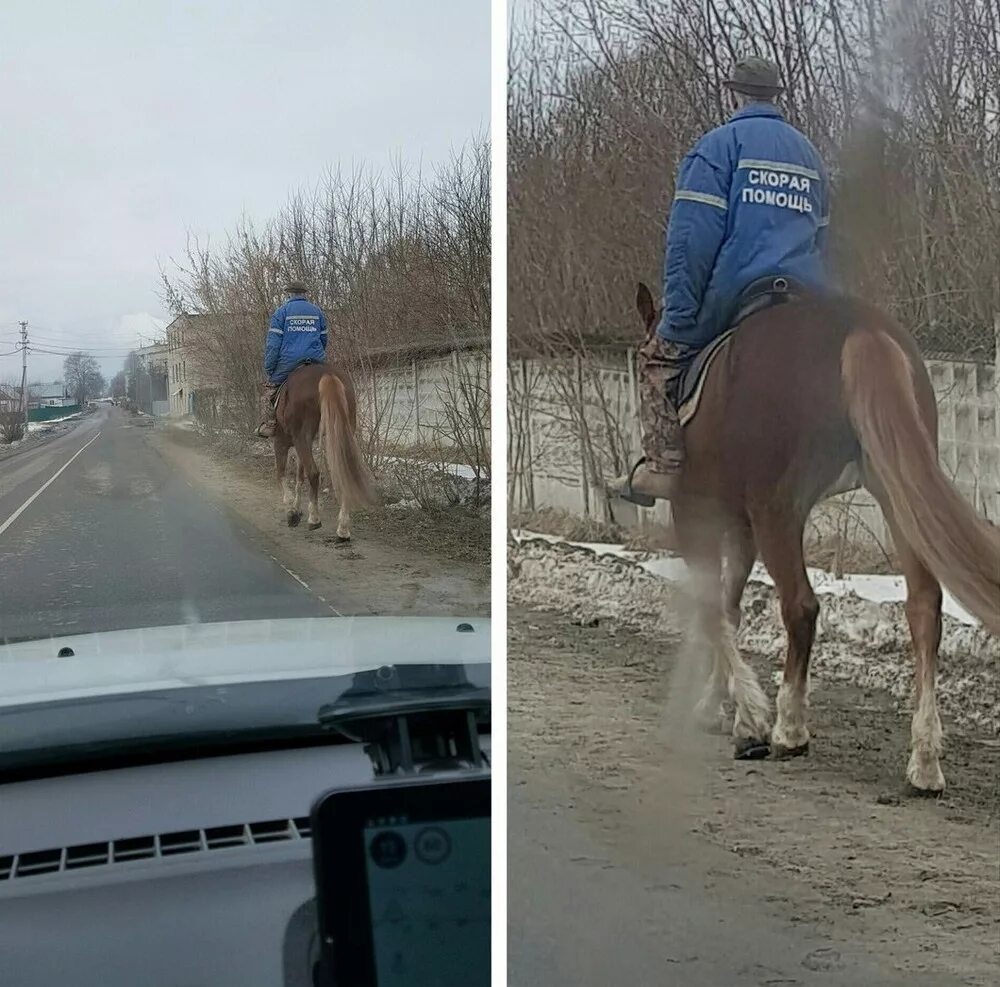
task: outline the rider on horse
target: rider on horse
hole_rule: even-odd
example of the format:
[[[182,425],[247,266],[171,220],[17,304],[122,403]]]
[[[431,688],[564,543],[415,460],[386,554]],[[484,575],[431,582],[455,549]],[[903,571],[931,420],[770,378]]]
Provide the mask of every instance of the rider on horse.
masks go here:
[[[778,279],[807,289],[822,290],[827,284],[823,252],[829,215],[828,181],[819,153],[806,137],[788,123],[774,101],[783,90],[777,66],[764,58],[750,57],[739,61],[726,84],[733,94],[736,111],[725,124],[704,135],[681,164],[666,237],[663,311],[655,332],[638,353],[644,460],[614,486],[618,496],[644,507],[652,506],[655,498],[670,499],[675,495],[684,458],[682,429],[676,408],[678,383],[696,354],[726,330],[751,293]]]
[[[275,400],[278,389],[292,371],[304,363],[320,363],[325,361],[327,341],[327,325],[323,311],[307,299],[308,287],[300,280],[292,279],[286,287],[287,300],[272,315],[268,332],[264,360],[265,384],[263,390],[263,418],[255,433],[262,438],[273,438],[276,427],[276,411]]]

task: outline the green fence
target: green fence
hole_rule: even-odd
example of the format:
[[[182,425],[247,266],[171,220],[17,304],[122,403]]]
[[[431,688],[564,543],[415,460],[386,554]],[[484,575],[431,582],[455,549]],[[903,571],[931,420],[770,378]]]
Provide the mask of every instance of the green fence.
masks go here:
[[[77,413],[81,410],[79,405],[73,405],[60,407],[52,406],[45,406],[28,410],[28,418],[29,422],[43,422],[66,417]]]

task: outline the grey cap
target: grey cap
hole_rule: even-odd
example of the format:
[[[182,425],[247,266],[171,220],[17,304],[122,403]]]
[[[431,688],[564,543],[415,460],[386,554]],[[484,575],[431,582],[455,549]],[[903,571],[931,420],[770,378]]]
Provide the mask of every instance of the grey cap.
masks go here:
[[[729,78],[725,83],[731,90],[751,96],[773,96],[782,92],[784,88],[781,83],[777,65],[770,60],[757,56],[747,56],[737,61]]]
[[[308,293],[308,287],[304,281],[300,279],[292,278],[286,283],[286,293],[291,295],[304,294]]]

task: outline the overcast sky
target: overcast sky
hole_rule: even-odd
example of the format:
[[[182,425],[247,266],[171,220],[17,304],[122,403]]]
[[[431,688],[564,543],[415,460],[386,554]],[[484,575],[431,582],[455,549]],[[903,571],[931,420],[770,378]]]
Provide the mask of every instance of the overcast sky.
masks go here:
[[[198,0],[146,0],[130,4],[104,0],[1,0],[0,5],[0,355],[12,351],[20,318],[28,320],[31,337],[53,349],[80,346],[95,352],[108,376],[120,369],[124,351],[168,320],[159,297],[159,266],[182,253],[187,231],[219,236],[243,214],[264,219],[279,210],[293,189],[314,183],[331,164],[367,161],[384,167],[395,154],[433,166],[489,125],[490,57],[490,0]],[[62,358],[29,354],[29,379],[54,380],[61,375]],[[20,356],[0,356],[0,381],[20,377]]]

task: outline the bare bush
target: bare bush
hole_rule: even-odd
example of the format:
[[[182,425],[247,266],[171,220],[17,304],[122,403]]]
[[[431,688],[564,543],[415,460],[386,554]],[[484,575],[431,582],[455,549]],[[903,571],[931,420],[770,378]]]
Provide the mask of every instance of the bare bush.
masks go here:
[[[455,452],[459,463],[471,466],[475,491],[474,500],[477,507],[489,493],[491,470],[490,417],[490,365],[486,359],[462,360],[454,352],[452,363],[452,371],[437,388],[443,411],[443,423],[436,428],[441,443]]]
[[[469,479],[454,470],[450,464],[442,461],[399,458],[386,460],[380,479],[380,484],[388,498],[400,507],[417,506],[423,510],[438,510],[462,506],[478,513],[487,501],[487,492],[478,478]]]
[[[511,41],[509,60],[509,315],[512,344],[528,354],[636,340],[630,304],[637,278],[657,283],[665,221],[678,161],[700,135],[723,121],[728,113],[721,84],[735,54],[754,49],[777,60],[788,88],[783,101],[790,119],[812,138],[830,163],[834,189],[832,240],[841,276],[848,287],[885,305],[916,332],[926,349],[973,355],[991,352],[993,315],[1000,307],[1000,268],[994,260],[1000,234],[1000,14],[996,0],[834,0],[820,5],[788,0],[711,0],[698,6],[676,0],[540,0]]]
[[[885,307],[914,332],[925,353],[993,361],[995,313],[1000,312],[1000,266],[995,262],[1000,223],[1000,3],[991,0],[827,0],[821,4],[789,0],[540,0],[519,11],[508,49],[508,332],[512,355],[526,358],[509,373],[508,497],[531,510],[537,509],[530,480],[533,461],[564,458],[572,436],[572,464],[557,461],[552,478],[581,486],[586,514],[602,524],[608,520],[602,481],[623,471],[635,449],[635,409],[616,406],[614,394],[624,389],[603,386],[608,372],[643,335],[633,307],[636,281],[659,285],[667,217],[679,161],[701,135],[724,121],[731,112],[722,82],[737,55],[756,51],[777,61],[787,89],[781,100],[790,120],[813,140],[830,166],[833,190],[831,242],[837,275],[845,288]],[[839,516],[837,565],[846,565],[842,540],[863,525],[848,503]]]
[[[290,276],[305,278],[329,322],[329,358],[351,371],[360,392],[366,451],[375,466],[392,430],[378,396],[367,404],[367,380],[400,359],[422,353],[443,353],[472,345],[486,346],[489,336],[490,260],[489,143],[479,137],[429,179],[400,161],[387,176],[362,167],[352,172],[330,172],[314,189],[298,193],[272,221],[259,225],[244,219],[221,248],[191,239],[185,259],[163,274],[165,299],[175,313],[196,313],[187,347],[197,365],[203,406],[195,411],[211,427],[245,434],[257,415],[264,343],[271,312],[281,303],[284,284]]]
[[[24,438],[25,430],[24,414],[20,411],[11,411],[5,410],[0,412],[0,441],[4,444],[11,444]]]

